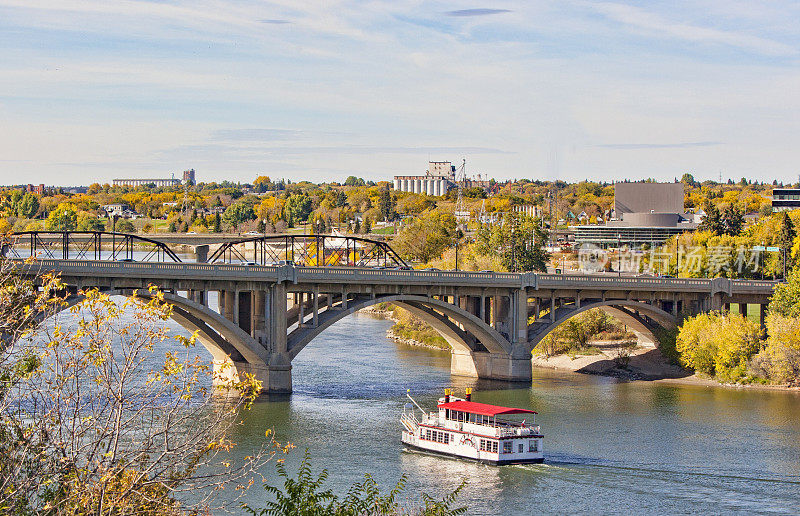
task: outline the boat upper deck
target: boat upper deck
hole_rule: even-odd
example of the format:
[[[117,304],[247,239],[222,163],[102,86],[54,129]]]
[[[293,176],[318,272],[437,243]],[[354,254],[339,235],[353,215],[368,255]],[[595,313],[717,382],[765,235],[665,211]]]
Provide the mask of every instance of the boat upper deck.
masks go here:
[[[468,432],[497,438],[504,437],[527,437],[540,435],[540,426],[535,424],[535,411],[524,409],[497,406],[453,398],[445,396],[438,405],[439,411],[426,414],[422,423],[458,431]],[[515,421],[498,418],[499,415],[513,415],[516,414],[530,415],[532,420]]]

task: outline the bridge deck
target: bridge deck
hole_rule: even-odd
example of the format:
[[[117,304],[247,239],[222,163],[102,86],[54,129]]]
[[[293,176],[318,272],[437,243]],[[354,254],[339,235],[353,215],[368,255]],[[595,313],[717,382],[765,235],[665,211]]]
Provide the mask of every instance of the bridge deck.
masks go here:
[[[303,267],[155,262],[124,262],[77,260],[37,260],[29,266],[29,270],[56,271],[67,276],[118,278],[215,280],[267,282],[286,281],[297,283],[380,284],[432,285],[495,288],[521,288],[565,290],[584,290],[588,289],[642,291],[686,292],[708,293],[718,291],[739,294],[769,295],[778,282],[763,280],[741,280],[686,278],[672,278],[615,276],[595,274],[552,274],[452,271],[393,270],[347,267]]]

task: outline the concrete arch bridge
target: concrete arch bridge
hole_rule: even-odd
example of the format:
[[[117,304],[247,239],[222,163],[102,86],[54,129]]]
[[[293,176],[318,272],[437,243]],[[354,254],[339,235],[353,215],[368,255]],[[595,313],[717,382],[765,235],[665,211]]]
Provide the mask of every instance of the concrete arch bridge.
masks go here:
[[[430,324],[452,345],[451,373],[491,379],[526,382],[531,380],[531,350],[548,332],[571,317],[593,307],[600,307],[626,322],[644,340],[654,340],[654,328],[674,326],[679,313],[696,313],[713,309],[724,309],[733,303],[759,305],[762,317],[775,283],[770,281],[712,279],[682,279],[596,275],[570,275],[383,269],[348,267],[313,267],[86,260],[41,259],[27,265],[17,262],[23,273],[35,278],[40,271],[52,270],[59,273],[74,295],[81,289],[94,288],[124,295],[145,295],[149,284],[159,287],[174,306],[175,320],[190,330],[199,332],[200,340],[211,352],[217,365],[227,365],[232,374],[252,372],[263,382],[264,392],[291,392],[291,361],[320,333],[348,314],[383,301],[401,305]],[[210,306],[211,292],[216,292],[216,306]]]

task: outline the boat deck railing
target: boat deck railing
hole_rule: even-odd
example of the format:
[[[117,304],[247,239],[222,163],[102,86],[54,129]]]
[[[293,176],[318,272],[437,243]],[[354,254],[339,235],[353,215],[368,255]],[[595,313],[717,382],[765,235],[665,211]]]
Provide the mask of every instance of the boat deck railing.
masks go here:
[[[540,435],[540,426],[537,424],[527,424],[523,422],[508,421],[504,420],[499,420],[492,424],[483,424],[471,423],[467,421],[463,422],[449,421],[453,423],[472,424],[485,428],[494,430],[494,435],[498,437],[523,436],[536,435]],[[438,413],[433,412],[424,415],[422,423],[435,426],[440,426],[440,419]]]

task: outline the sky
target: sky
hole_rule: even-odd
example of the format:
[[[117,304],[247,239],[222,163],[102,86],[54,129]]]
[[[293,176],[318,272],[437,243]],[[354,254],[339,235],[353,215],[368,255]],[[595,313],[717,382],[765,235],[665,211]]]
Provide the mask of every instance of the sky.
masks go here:
[[[350,174],[373,180],[390,179],[394,174],[423,174],[429,161],[466,162],[467,174],[481,177],[613,181],[651,178],[670,181],[688,171],[697,178],[797,182],[800,165],[800,3],[793,1],[710,0],[621,2],[510,0],[463,2],[404,0],[380,1],[58,0],[0,0],[0,184],[86,185],[122,177],[166,177],[194,167],[198,181],[252,181],[258,174],[298,181],[342,181]]]

